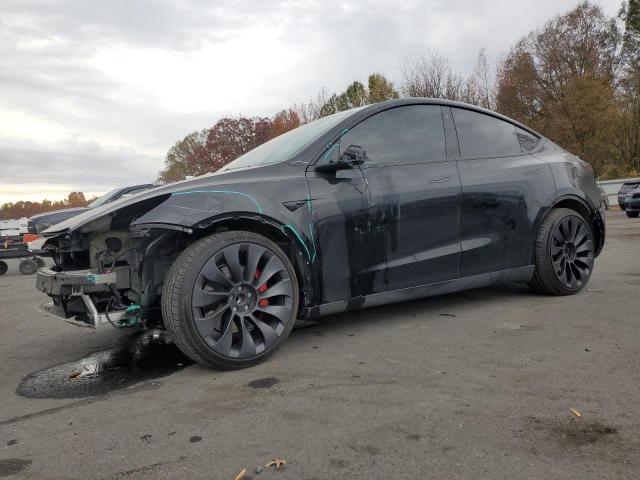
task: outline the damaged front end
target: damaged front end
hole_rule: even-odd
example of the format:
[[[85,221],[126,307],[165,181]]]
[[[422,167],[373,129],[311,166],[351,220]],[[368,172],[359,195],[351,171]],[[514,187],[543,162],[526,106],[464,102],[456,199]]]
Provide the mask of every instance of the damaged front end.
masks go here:
[[[38,269],[35,287],[53,299],[46,311],[73,322],[93,327],[108,323],[118,327],[142,325],[153,327],[161,325],[159,301],[164,276],[184,245],[184,231],[166,228],[129,227],[136,212],[124,212],[118,211],[88,223],[77,230],[61,232],[48,238],[43,248],[50,253],[56,265]]]

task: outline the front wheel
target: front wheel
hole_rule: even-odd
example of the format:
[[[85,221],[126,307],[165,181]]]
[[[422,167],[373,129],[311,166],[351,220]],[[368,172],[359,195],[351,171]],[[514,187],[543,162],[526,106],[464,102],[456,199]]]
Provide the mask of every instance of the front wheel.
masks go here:
[[[174,262],[165,280],[162,295],[162,311],[166,327],[180,349],[195,361],[220,369],[236,369],[251,366],[264,360],[279,348],[292,330],[297,312],[299,294],[295,271],[290,261],[278,246],[263,236],[248,232],[224,232],[206,237],[189,246]]]
[[[630,218],[638,218],[638,217],[640,214],[640,212],[636,211],[626,211],[626,215]]]
[[[538,292],[553,295],[566,295],[575,294],[585,287],[591,275],[594,263],[594,251],[593,232],[583,217],[574,210],[560,208],[552,210],[542,222],[537,233],[535,249],[535,267],[534,276],[530,284],[531,288]]]

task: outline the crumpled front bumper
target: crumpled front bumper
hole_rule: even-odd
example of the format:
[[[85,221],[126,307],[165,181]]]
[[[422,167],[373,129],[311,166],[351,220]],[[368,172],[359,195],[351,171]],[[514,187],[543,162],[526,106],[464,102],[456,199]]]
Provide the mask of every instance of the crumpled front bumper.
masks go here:
[[[128,283],[128,275],[122,275],[129,270],[121,271],[119,276],[117,270],[107,273],[101,273],[92,269],[58,272],[49,267],[42,267],[37,271],[36,278],[36,288],[41,291],[51,296],[68,295],[75,293],[93,293],[107,290],[109,285],[115,284],[118,288],[126,288],[122,283]],[[120,275],[120,282],[117,280]]]
[[[36,288],[53,298],[53,308],[48,308],[47,313],[79,323],[95,327],[102,323],[117,322],[126,315],[126,310],[109,312],[107,317],[106,312],[100,312],[98,306],[94,300],[103,294],[108,294],[113,288],[120,289],[130,288],[129,267],[117,267],[106,274],[93,269],[70,271],[56,271],[48,266],[38,269],[36,276]]]

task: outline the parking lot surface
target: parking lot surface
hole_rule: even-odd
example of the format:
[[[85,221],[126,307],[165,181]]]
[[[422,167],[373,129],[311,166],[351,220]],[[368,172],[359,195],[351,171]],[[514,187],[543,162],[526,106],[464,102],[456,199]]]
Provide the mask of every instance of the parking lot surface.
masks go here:
[[[488,288],[328,317],[322,324],[294,331],[284,347],[268,362],[243,371],[219,372],[192,365],[156,332],[141,335],[106,327],[96,330],[74,326],[35,310],[46,298],[34,289],[35,278],[20,275],[14,263],[0,281],[0,477],[43,479],[153,479],[172,478],[233,479],[244,468],[248,479],[331,479],[336,478],[531,479],[640,478],[640,222],[616,210],[609,213],[607,243],[586,291],[571,297],[535,296],[522,284]],[[254,471],[276,457],[288,462],[281,470]]]

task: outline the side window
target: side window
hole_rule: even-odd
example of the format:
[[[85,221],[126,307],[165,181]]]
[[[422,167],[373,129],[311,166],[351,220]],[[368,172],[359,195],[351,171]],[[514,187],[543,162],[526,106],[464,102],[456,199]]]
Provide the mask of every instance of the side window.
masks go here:
[[[354,127],[343,136],[340,142],[341,152],[351,145],[359,145],[365,150],[368,158],[366,165],[395,165],[442,161],[446,159],[446,154],[444,128],[440,105],[411,105],[391,109],[379,113],[365,120]]]
[[[517,127],[515,127],[516,135],[520,144],[521,150],[524,153],[528,153],[532,151],[537,147],[540,140],[539,138],[528,132]]]
[[[520,143],[516,134],[516,127],[509,123],[485,114],[465,109],[453,108],[453,115],[458,136],[462,158],[500,157],[518,155],[522,153]]]

